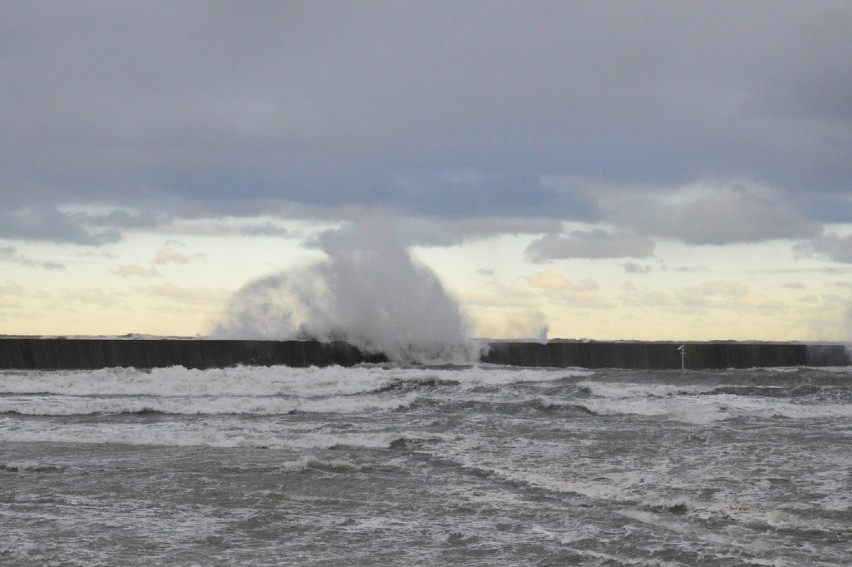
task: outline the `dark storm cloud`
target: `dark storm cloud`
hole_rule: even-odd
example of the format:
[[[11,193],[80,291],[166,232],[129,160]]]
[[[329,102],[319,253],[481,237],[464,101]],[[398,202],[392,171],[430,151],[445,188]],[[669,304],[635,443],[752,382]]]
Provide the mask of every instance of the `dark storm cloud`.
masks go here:
[[[75,218],[83,220],[89,225],[99,227],[132,228],[143,228],[156,226],[166,219],[157,215],[145,212],[141,213],[135,213],[124,210],[113,210],[108,213],[102,214],[76,214]]]
[[[822,232],[821,224],[803,217],[791,204],[785,193],[764,188],[749,188],[739,183],[732,186],[706,190],[697,194],[684,194],[678,202],[661,204],[656,200],[650,203],[633,203],[628,207],[621,207],[612,213],[619,221],[644,234],[679,240],[689,244],[704,245],[719,245],[780,239],[796,239],[816,237]]]
[[[400,222],[397,228],[399,239],[404,246],[418,246],[427,247],[456,245],[503,235],[537,235],[561,232],[561,222],[555,219],[543,218],[504,217],[449,218],[423,217]],[[306,239],[303,244],[313,248],[321,248],[323,238],[330,234],[339,234],[344,238],[354,229],[351,222],[347,222],[337,229],[329,230]]]
[[[818,255],[826,257],[837,262],[848,263],[852,263],[852,235],[847,235],[843,237],[836,234],[826,234],[809,241],[798,244],[793,248],[797,253],[808,256]]]
[[[21,208],[0,212],[0,237],[11,240],[48,241],[86,246],[99,246],[121,241],[123,230],[153,227],[168,219],[164,216],[147,213],[135,213],[124,210],[113,210],[107,213],[67,212],[52,206],[38,206]]]
[[[545,262],[556,259],[579,258],[622,258],[629,257],[642,258],[652,256],[655,248],[655,242],[647,238],[626,233],[618,234],[600,230],[588,231],[577,231],[564,235],[550,234],[534,241],[529,245],[525,252],[527,257],[534,262]]]
[[[545,217],[590,221],[599,220],[601,213],[594,197],[583,191],[560,192],[545,186],[537,175],[517,173],[500,175],[489,175],[479,179],[464,179],[456,180],[435,178],[430,176],[398,182],[398,187],[394,201],[415,213],[453,218],[464,217],[510,216],[517,217]]]
[[[837,194],[799,193],[791,196],[790,201],[793,207],[800,212],[803,217],[818,220],[829,223],[848,223],[852,217],[852,190],[846,194]]]
[[[400,227],[400,235],[407,245],[434,246],[449,246],[504,235],[537,235],[561,232],[561,221],[551,218],[504,217],[484,217],[453,219],[415,219],[406,223]]]
[[[10,211],[38,204],[105,204],[225,214],[235,201],[246,215],[269,212],[269,202],[285,202],[331,210],[348,206],[396,208],[409,214],[460,217],[547,217],[596,221],[601,213],[592,193],[559,193],[540,183],[544,176],[577,176],[630,185],[685,184],[700,179],[750,179],[780,188],[776,196],[792,203],[818,193],[825,202],[848,200],[852,186],[852,3],[823,0],[732,2],[292,2],[198,3],[148,2],[2,3],[0,12],[0,210]],[[34,231],[48,238],[84,243],[101,233],[65,231]],[[690,243],[720,240],[711,234],[688,239],[678,227],[666,230]],[[829,207],[800,211],[818,221],[832,214]],[[476,181],[449,181],[459,169],[477,173]]]
[[[69,215],[51,207],[40,207],[10,212],[0,212],[0,238],[35,241],[51,241],[89,246],[97,246],[108,243],[116,242],[121,239],[121,233],[114,229],[92,230],[83,225],[75,215]]]

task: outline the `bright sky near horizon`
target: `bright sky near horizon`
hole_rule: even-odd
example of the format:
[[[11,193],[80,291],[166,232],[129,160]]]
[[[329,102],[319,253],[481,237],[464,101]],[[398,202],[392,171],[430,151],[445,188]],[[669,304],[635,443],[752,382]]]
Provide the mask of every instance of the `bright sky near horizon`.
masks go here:
[[[0,334],[96,335],[105,334],[204,335],[222,319],[233,295],[251,281],[278,272],[294,271],[326,257],[323,240],[378,209],[388,218],[413,257],[433,270],[470,322],[471,335],[495,338],[537,337],[545,327],[551,338],[713,340],[852,340],[852,3],[844,0],[643,1],[143,2],[0,2]]]

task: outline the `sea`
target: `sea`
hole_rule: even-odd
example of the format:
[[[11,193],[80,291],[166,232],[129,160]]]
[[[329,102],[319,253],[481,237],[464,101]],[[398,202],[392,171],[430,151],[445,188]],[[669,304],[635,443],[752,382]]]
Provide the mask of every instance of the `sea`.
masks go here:
[[[207,370],[110,368],[91,371],[0,371],[0,566],[461,565],[508,566],[527,565],[794,565],[833,566],[852,565],[852,368],[777,368],[738,370],[610,370],[522,368],[487,365],[412,366],[384,364],[343,368],[239,367]]]

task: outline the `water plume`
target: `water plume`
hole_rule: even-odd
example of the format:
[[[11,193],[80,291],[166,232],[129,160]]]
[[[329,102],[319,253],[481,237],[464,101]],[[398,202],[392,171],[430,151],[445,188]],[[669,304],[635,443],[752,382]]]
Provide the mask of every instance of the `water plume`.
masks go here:
[[[381,352],[397,363],[464,363],[479,360],[480,347],[468,338],[468,325],[460,309],[431,270],[411,257],[398,235],[392,219],[375,212],[353,225],[320,235],[319,246],[328,255],[326,260],[304,268],[272,274],[249,283],[233,296],[225,320],[216,327],[212,336],[225,338],[344,340],[366,352]]]

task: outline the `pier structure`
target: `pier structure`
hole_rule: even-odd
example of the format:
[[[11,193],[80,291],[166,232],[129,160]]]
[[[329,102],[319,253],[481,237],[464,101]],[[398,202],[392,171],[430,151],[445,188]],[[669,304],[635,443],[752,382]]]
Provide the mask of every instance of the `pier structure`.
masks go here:
[[[382,353],[365,353],[344,341],[324,342],[312,340],[267,341],[263,340],[72,338],[0,337],[0,369],[43,370],[69,369],[76,370],[116,367],[150,368],[176,366],[199,369],[218,368],[245,365],[305,367],[389,362]],[[490,341],[480,362],[515,366],[650,369],[710,369],[806,366],[850,366],[850,354],[846,345],[834,343],[815,344],[717,341],[704,342],[587,341],[555,340],[545,344],[531,341]]]

